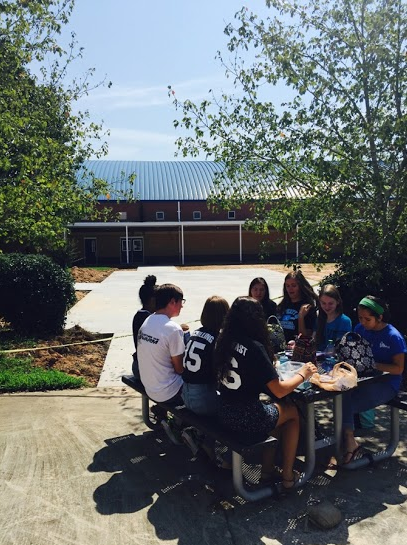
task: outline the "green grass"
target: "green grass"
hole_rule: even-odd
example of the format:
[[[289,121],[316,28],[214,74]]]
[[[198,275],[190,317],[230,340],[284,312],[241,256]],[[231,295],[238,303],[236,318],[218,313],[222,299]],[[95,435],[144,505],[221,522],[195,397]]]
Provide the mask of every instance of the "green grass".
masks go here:
[[[60,371],[54,370],[47,370],[33,366],[31,358],[9,357],[0,354],[0,393],[28,391],[37,391],[71,389],[81,388],[87,385],[85,379],[81,378],[72,377]]]

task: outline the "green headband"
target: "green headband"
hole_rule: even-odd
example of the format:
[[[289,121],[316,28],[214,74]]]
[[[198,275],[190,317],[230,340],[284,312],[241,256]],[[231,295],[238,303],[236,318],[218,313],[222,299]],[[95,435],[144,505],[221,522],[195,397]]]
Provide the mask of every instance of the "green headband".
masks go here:
[[[372,310],[377,314],[379,315],[383,315],[384,313],[384,308],[379,304],[371,299],[365,297],[359,302],[359,306],[364,306]]]

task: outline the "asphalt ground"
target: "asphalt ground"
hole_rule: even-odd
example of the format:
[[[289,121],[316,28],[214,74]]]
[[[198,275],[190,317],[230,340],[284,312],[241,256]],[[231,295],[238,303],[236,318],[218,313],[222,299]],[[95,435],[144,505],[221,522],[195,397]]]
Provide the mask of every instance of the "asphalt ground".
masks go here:
[[[304,487],[282,497],[248,503],[234,494],[229,472],[215,468],[192,456],[186,446],[171,444],[163,432],[151,432],[142,423],[140,397],[117,382],[112,385],[87,390],[1,395],[0,400],[0,545],[54,545],[65,544],[88,545],[168,544],[255,545],[379,544],[398,545],[405,542],[407,533],[407,427],[405,414],[401,414],[401,440],[394,456],[389,460],[356,471],[326,470],[324,464],[330,455],[328,449],[319,451],[315,475]],[[136,272],[121,271],[111,276],[75,306],[68,319],[94,331],[124,335],[129,332],[132,315],[138,307],[137,292],[145,276],[152,269],[140,269]],[[158,282],[172,282],[181,286],[187,301],[179,322],[198,320],[205,297],[214,294],[224,295],[230,302],[238,295],[244,294],[251,279],[259,274],[253,270],[178,271],[167,268],[155,268]],[[332,530],[318,530],[304,517],[307,507],[325,498],[335,504],[342,512],[342,522]],[[377,423],[374,431],[363,431],[361,440],[367,448],[381,448],[389,425],[388,409],[377,410]],[[262,269],[261,273],[273,287],[272,295],[280,295],[283,276]],[[326,428],[330,426],[330,406],[322,405],[317,412],[318,419]],[[117,366],[130,370],[131,343],[122,349],[123,359]]]

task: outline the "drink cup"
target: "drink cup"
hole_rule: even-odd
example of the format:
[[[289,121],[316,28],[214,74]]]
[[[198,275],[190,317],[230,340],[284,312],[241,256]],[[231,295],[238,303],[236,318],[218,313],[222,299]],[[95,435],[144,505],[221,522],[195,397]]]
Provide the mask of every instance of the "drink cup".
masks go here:
[[[191,335],[190,333],[190,329],[188,324],[181,324],[181,327],[184,332],[184,341],[185,345],[187,344],[189,340]]]

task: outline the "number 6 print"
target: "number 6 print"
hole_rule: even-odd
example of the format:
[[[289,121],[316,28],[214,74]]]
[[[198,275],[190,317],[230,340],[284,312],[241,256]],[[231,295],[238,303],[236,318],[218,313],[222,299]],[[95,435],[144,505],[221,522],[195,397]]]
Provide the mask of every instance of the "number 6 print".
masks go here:
[[[228,376],[222,380],[222,384],[228,388],[231,389],[237,390],[241,385],[241,378],[237,372],[232,369],[228,371]],[[237,369],[238,367],[238,363],[235,358],[231,358],[231,364],[233,368]]]

